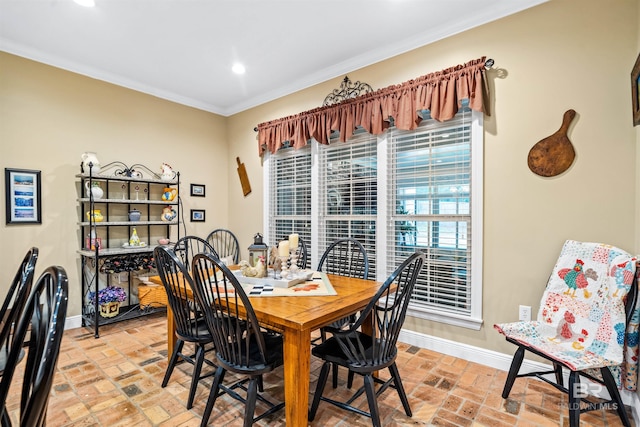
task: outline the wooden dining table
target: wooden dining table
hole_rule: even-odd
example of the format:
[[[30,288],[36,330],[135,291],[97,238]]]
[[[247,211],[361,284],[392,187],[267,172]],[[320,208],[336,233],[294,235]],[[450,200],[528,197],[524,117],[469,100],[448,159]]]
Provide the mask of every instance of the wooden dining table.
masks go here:
[[[376,293],[382,284],[381,282],[333,275],[326,275],[338,295],[326,296],[275,296],[249,297],[260,325],[282,333],[284,344],[284,385],[286,426],[297,427],[307,426],[309,398],[311,351],[311,335],[313,331],[364,308]],[[176,341],[175,326],[171,309],[167,306],[167,325],[168,355],[171,355]],[[148,279],[155,284],[162,284],[160,276],[153,276]]]

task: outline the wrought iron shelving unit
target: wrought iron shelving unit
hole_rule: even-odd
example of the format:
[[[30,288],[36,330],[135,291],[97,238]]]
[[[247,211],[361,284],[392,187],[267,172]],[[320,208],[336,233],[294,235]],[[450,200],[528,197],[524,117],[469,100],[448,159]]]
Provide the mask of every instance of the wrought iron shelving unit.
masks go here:
[[[81,271],[82,291],[82,326],[93,328],[95,337],[99,338],[99,326],[135,318],[166,310],[166,308],[149,305],[142,306],[132,292],[135,286],[133,278],[134,274],[148,274],[154,267],[153,252],[158,238],[170,238],[172,227],[176,227],[175,240],[180,238],[180,196],[179,191],[180,175],[177,171],[170,181],[140,163],[130,167],[121,162],[113,162],[99,168],[98,173],[93,173],[93,165],[89,162],[88,169],[75,176],[79,179],[79,215]],[[121,304],[119,314],[109,318],[100,316],[98,298],[92,298],[101,288],[114,285],[125,288],[128,299]],[[131,247],[128,243],[134,226],[143,246]],[[86,191],[86,186],[93,189],[94,183],[99,183],[104,193],[102,198],[94,199],[93,191]],[[175,189],[179,194],[171,201],[161,200],[165,189]],[[141,217],[139,221],[130,221],[127,214],[134,208],[140,211]],[[96,216],[86,214],[100,209],[103,217],[102,221],[96,221]],[[91,239],[92,232],[101,239],[100,245]],[[128,276],[125,283],[120,282],[120,276],[123,272]],[[163,217],[165,207],[170,207],[170,214]],[[114,283],[116,273],[119,281]]]

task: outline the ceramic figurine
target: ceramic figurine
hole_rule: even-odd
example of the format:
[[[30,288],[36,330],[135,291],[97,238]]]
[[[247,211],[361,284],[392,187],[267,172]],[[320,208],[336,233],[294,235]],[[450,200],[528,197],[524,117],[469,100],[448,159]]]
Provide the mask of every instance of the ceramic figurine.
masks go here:
[[[100,186],[100,182],[93,182],[90,188],[89,183],[89,181],[85,181],[86,197],[90,198],[91,196],[95,200],[103,198],[104,192]]]
[[[94,209],[96,210],[86,212],[87,218],[89,221],[93,220],[93,222],[99,222],[103,221],[104,218],[101,212],[102,211],[98,209]]]
[[[140,246],[141,242],[137,234],[137,231],[135,227],[132,229],[132,233],[131,236],[129,240],[129,245],[132,246]]]
[[[81,173],[89,174],[90,169],[88,164],[91,163],[92,165],[91,171],[92,175],[98,174],[100,170],[100,163],[95,152],[86,152],[82,154]]]
[[[168,206],[163,209],[161,216],[161,220],[167,222],[171,222],[175,220],[177,216],[177,212],[175,208],[171,206]]]
[[[176,176],[176,173],[175,173],[170,165],[166,163],[162,163],[161,168],[161,173],[160,177],[162,181],[169,182],[174,180]]]
[[[177,195],[177,189],[175,188],[169,187],[165,187],[163,190],[162,196],[162,200],[168,202],[173,201]]]

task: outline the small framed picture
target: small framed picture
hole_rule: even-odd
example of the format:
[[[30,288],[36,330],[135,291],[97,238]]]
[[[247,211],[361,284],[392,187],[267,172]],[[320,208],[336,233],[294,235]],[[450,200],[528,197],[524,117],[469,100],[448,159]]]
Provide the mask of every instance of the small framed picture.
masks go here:
[[[640,124],[640,54],[635,63],[631,73],[631,87],[632,103],[633,125],[635,126]]]
[[[205,210],[197,209],[192,209],[190,210],[191,216],[191,222],[204,222],[205,220]]]
[[[190,187],[190,195],[196,197],[205,197],[205,185],[197,184],[191,184]]]
[[[6,221],[7,224],[16,224],[41,223],[41,172],[36,170],[13,169],[5,168]]]

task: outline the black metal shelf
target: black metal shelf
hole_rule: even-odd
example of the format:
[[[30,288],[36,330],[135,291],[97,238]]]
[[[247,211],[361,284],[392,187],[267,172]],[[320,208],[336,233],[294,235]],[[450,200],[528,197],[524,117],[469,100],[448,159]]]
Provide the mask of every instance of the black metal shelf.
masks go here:
[[[140,306],[135,296],[134,274],[148,274],[154,267],[152,253],[156,246],[154,237],[169,237],[172,226],[178,226],[177,237],[180,238],[180,193],[179,195],[180,175],[177,171],[171,180],[164,179],[143,165],[137,164],[129,167],[120,162],[113,162],[100,168],[100,174],[92,174],[92,164],[87,165],[82,173],[75,175],[79,180],[79,196],[77,200],[79,207],[80,248],[78,252],[81,260],[82,300],[82,325],[93,329],[95,338],[99,338],[99,327],[105,325],[166,311],[166,307]],[[104,317],[100,315],[98,302],[91,295],[108,286],[120,286],[126,289],[127,299],[121,303],[119,314],[113,317]],[[161,221],[159,213],[160,206],[172,206],[176,217],[170,221]],[[86,248],[85,239],[93,232],[102,239],[102,248]],[[128,236],[123,240],[123,235],[130,236],[135,227],[144,246],[128,246]],[[104,188],[102,197],[94,200],[94,193],[90,191],[85,195],[86,186],[92,189],[95,182],[100,182]],[[168,191],[167,187],[177,190],[173,200],[149,200],[152,194],[156,197]],[[142,221],[129,221],[126,214],[134,206],[142,210]],[[100,209],[105,220],[97,222],[87,212]],[[145,193],[143,201],[137,194],[141,189]],[[127,277],[125,281],[119,282],[123,272]]]
[[[141,306],[138,304],[131,304],[133,305],[121,306],[119,314],[110,318],[104,317],[98,314],[97,316],[93,313],[83,314],[83,319],[86,326],[96,326],[96,320],[98,327],[122,321],[134,319],[156,313],[162,313],[166,312],[166,307]]]

